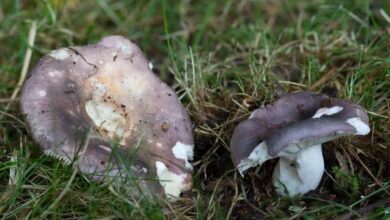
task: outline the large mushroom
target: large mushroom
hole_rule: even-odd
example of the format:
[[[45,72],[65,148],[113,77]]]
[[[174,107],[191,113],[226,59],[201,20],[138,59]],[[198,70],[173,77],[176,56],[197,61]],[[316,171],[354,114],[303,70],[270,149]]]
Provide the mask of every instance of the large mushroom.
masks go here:
[[[125,176],[136,180],[142,191],[175,197],[191,188],[191,178],[192,167],[189,161],[193,156],[193,139],[191,123],[188,115],[175,93],[152,72],[147,61],[142,52],[134,43],[121,36],[107,36],[95,44],[84,46],[73,46],[55,50],[44,56],[31,72],[24,85],[21,98],[21,108],[26,117],[33,137],[40,146],[44,153],[59,158],[68,163],[74,162],[81,172],[96,180],[113,179]]]
[[[317,94],[309,92],[298,92],[283,96],[274,103],[254,111],[248,119],[242,122],[235,128],[230,145],[232,158],[235,166],[242,175],[248,168],[260,165],[271,158],[280,158],[273,172],[273,184],[278,194],[282,196],[293,196],[307,193],[308,191],[316,189],[319,184],[324,171],[324,161],[322,153],[321,144],[339,137],[349,135],[367,135],[370,131],[368,117],[364,110],[358,105],[349,101],[329,97],[323,94]]]

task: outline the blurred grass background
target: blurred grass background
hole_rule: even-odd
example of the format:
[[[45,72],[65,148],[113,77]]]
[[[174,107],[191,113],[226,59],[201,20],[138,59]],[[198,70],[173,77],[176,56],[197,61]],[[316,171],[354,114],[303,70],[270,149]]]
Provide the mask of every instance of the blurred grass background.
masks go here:
[[[346,1],[324,0],[303,1],[203,0],[196,1],[184,0],[126,1],[122,0],[0,0],[0,216],[4,219],[34,218],[63,219],[159,219],[163,218],[194,219],[216,219],[303,218],[307,219],[328,218],[390,218],[389,198],[390,177],[389,114],[390,80],[390,3],[385,0],[356,0]],[[30,70],[43,55],[56,48],[72,45],[94,43],[104,36],[115,34],[124,35],[139,45],[154,66],[154,71],[177,92],[192,118],[195,132],[194,194],[174,203],[149,201],[138,201],[108,185],[91,182],[77,174],[74,178],[72,169],[51,158],[41,156],[29,135],[18,106],[18,96],[13,97],[28,49],[32,48],[32,57],[28,63]],[[273,160],[261,168],[252,169],[243,180],[234,172],[228,147],[231,133],[235,125],[249,115],[252,110],[270,102],[279,94],[301,90],[320,91],[337,97],[350,99],[363,105],[369,112],[372,131],[367,137],[343,138],[324,145],[326,172],[317,191],[300,198],[286,199],[277,198],[270,183]],[[36,22],[36,37],[32,45],[27,44],[32,22]],[[67,192],[58,200],[65,188]]]

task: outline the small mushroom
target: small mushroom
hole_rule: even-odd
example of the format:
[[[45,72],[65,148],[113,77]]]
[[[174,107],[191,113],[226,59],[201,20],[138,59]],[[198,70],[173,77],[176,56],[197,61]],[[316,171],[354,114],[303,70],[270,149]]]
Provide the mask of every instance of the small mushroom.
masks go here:
[[[21,108],[26,117],[33,137],[40,146],[44,153],[59,158],[68,163],[74,162],[81,172],[96,180],[111,179],[125,176],[139,181],[139,186],[143,191],[171,197],[178,197],[180,193],[191,189],[191,178],[192,167],[189,161],[193,156],[193,137],[191,124],[188,114],[173,91],[152,72],[147,61],[142,52],[134,43],[121,36],[109,36],[92,45],[67,47],[52,51],[41,59],[31,72],[24,85],[21,98]]]
[[[322,153],[321,144],[341,136],[354,135],[367,135],[370,131],[368,117],[364,110],[358,105],[349,101],[329,97],[323,94],[317,94],[309,92],[299,92],[283,96],[274,103],[254,111],[248,119],[242,122],[235,128],[230,145],[232,158],[235,166],[242,175],[248,168],[260,165],[271,158],[280,158],[273,173],[273,184],[278,194],[282,196],[293,196],[306,193],[317,188],[319,184],[324,171],[324,161]]]

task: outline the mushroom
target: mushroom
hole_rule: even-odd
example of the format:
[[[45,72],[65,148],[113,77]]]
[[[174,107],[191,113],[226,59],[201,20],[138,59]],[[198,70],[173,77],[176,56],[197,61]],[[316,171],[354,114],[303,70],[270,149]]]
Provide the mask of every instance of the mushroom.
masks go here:
[[[353,135],[367,135],[370,131],[368,117],[362,107],[349,101],[335,98],[331,98],[323,94],[317,94],[310,92],[299,92],[283,96],[274,103],[254,111],[248,119],[242,122],[235,128],[230,145],[232,158],[235,166],[241,175],[249,168],[259,165],[273,158],[280,158],[273,172],[273,184],[278,194],[282,196],[293,196],[303,194],[315,189],[319,184],[324,171],[324,161],[322,153],[321,144],[342,136]]]
[[[181,104],[176,94],[151,71],[149,64],[141,50],[132,42],[121,36],[109,36],[100,40],[97,44],[67,47],[55,50],[44,56],[30,73],[24,85],[21,97],[21,110],[25,115],[32,135],[44,153],[59,158],[67,163],[74,163],[80,171],[95,180],[114,179],[125,176],[131,179],[137,178],[137,184],[143,191],[170,197],[177,197],[183,192],[191,189],[192,167],[189,161],[193,156],[193,138],[191,122],[185,108]]]

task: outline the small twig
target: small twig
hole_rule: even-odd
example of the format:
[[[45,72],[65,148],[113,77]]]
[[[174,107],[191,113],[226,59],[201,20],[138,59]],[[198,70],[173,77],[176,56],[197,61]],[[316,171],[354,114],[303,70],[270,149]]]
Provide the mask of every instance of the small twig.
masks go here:
[[[247,195],[245,191],[245,187],[243,183],[243,182],[242,178],[240,181],[240,185],[241,189],[244,199],[244,200],[246,203],[247,204],[253,209],[260,213],[262,216],[266,216],[267,214],[266,212],[260,209],[250,202]]]
[[[234,172],[234,169],[230,170],[229,170],[222,175],[218,180],[213,190],[213,192],[210,198],[208,203],[208,207],[212,207],[212,202],[218,188],[221,182],[226,176],[232,172]]]
[[[235,194],[232,200],[231,205],[229,209],[228,213],[226,217],[226,219],[230,219],[234,206],[236,205],[238,200],[239,200],[238,195],[238,186],[237,181],[237,177],[236,173],[237,175],[236,171],[234,174],[235,190]]]
[[[166,200],[163,200],[163,201],[166,206],[170,210],[170,214],[171,212],[174,216],[174,219],[179,219],[175,210],[172,206],[170,202]]]
[[[370,170],[364,163],[358,155],[350,149],[348,149],[348,150],[353,157],[359,162],[369,175],[370,175],[377,185],[382,186],[383,184],[374,176]],[[385,193],[389,195],[390,195],[390,192],[386,190],[385,189]]]

